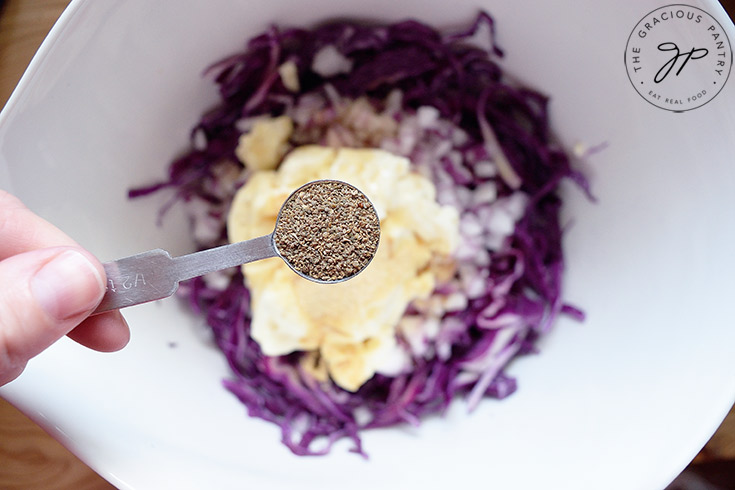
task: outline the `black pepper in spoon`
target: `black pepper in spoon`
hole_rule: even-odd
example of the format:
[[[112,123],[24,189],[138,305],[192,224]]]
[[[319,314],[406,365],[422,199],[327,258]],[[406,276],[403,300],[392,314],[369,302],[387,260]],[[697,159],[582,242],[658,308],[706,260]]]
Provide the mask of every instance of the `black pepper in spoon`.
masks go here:
[[[320,282],[334,282],[348,279],[365,269],[376,253],[380,235],[380,223],[373,205],[365,195],[352,185],[336,180],[321,180],[307,183],[292,194],[281,208],[274,233],[274,243],[279,254],[293,270],[305,277]]]

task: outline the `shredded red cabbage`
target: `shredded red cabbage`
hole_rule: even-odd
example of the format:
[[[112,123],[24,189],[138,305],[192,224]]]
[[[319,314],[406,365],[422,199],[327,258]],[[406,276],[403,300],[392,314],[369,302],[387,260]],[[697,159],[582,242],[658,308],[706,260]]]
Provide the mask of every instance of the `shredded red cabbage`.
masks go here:
[[[456,154],[432,163],[438,192],[463,189],[464,195],[475,193],[486,183],[494,183],[498,198],[509,198],[519,192],[527,195],[524,212],[500,246],[474,243],[467,253],[474,279],[481,280],[463,310],[446,313],[440,330],[425,354],[412,356],[412,371],[393,377],[377,374],[353,394],[329,382],[319,383],[299,368],[299,352],[280,357],[265,357],[249,334],[250,320],[249,294],[240,271],[231,271],[227,285],[214,287],[204,278],[196,278],[180,287],[195,312],[204,316],[232,369],[233,377],[223,382],[245,405],[250,415],[279,425],[284,443],[297,455],[326,454],[334,442],[345,437],[355,442],[352,451],[365,455],[359,433],[365,429],[405,423],[417,425],[424,415],[444,412],[455,397],[467,394],[471,409],[484,397],[504,398],[516,390],[516,380],[503,373],[507,363],[519,355],[534,352],[537,338],[547,332],[560,312],[582,320],[582,312],[562,302],[561,286],[564,263],[559,212],[562,202],[557,192],[560,181],[567,177],[589,192],[585,178],[571,166],[567,155],[550,139],[546,96],[507,80],[495,59],[503,54],[496,44],[493,19],[483,11],[465,31],[446,35],[415,20],[376,26],[340,21],[309,29],[273,27],[248,42],[245,50],[212,66],[207,72],[217,82],[222,102],[205,115],[192,131],[192,149],[171,164],[167,181],[130,192],[131,198],[168,188],[175,188],[175,200],[199,200],[211,204],[210,217],[219,225],[210,241],[199,241],[203,248],[226,240],[223,217],[233,193],[222,190],[221,165],[242,168],[235,155],[242,121],[258,115],[282,116],[313,93],[327,100],[332,93],[347,99],[366,97],[377,106],[399,90],[402,114],[415,114],[424,106],[436,108],[440,116],[467,134],[454,143]],[[352,63],[349,69],[322,76],[312,69],[314,56],[325,47],[332,47]],[[289,90],[279,75],[279,67],[288,60],[296,65],[300,87],[297,93]],[[464,203],[462,218],[481,225],[486,222],[485,207]],[[489,48],[481,49],[473,39],[487,33]],[[478,162],[493,162],[498,172],[481,171]],[[472,262],[474,253],[490,259]]]

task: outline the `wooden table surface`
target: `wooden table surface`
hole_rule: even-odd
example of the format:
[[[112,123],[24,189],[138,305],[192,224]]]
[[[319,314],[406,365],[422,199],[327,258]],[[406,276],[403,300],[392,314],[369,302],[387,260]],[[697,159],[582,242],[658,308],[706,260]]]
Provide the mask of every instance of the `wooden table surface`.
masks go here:
[[[98,490],[114,488],[48,435],[38,426],[4,400],[0,399],[0,490]],[[35,52],[60,14],[70,0],[7,0],[0,12],[0,108],[4,105]],[[695,459],[693,465],[720,460],[735,461],[735,410],[733,410],[710,441]],[[728,12],[735,13],[735,0],[722,0]],[[731,486],[735,489],[735,479]]]

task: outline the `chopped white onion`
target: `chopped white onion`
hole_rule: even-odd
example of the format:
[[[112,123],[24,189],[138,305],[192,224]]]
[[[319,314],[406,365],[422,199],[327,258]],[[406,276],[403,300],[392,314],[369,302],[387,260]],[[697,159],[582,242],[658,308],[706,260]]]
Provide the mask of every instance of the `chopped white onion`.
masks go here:
[[[424,128],[428,128],[436,125],[439,119],[440,113],[435,107],[431,106],[422,106],[417,109],[416,116],[419,127]]]
[[[476,237],[482,235],[483,231],[483,227],[477,218],[477,216],[469,212],[462,216],[460,223],[460,232],[463,236],[468,237]]]
[[[311,69],[321,76],[326,78],[345,73],[349,73],[352,69],[353,61],[346,57],[333,45],[329,44],[320,49],[315,55],[313,59]]]
[[[192,144],[194,149],[200,151],[206,149],[207,143],[207,139],[203,129],[199,128],[193,133]]]
[[[498,236],[507,236],[513,233],[515,226],[515,222],[514,218],[507,210],[502,207],[497,206],[497,203],[493,208],[493,212],[489,215],[488,220],[485,224],[487,230],[492,234]]]
[[[488,204],[494,202],[497,198],[497,185],[493,182],[485,182],[485,183],[478,185],[475,190],[473,196],[473,205],[477,206],[483,204]]]
[[[397,376],[411,369],[411,360],[408,352],[396,345],[396,346],[384,355],[376,372],[388,376]]]
[[[501,200],[498,204],[503,206],[503,207],[511,218],[515,221],[517,221],[524,216],[529,199],[525,193],[518,191]]]
[[[488,161],[479,161],[473,165],[473,171],[476,177],[481,178],[491,178],[497,175],[497,168],[492,162]]]

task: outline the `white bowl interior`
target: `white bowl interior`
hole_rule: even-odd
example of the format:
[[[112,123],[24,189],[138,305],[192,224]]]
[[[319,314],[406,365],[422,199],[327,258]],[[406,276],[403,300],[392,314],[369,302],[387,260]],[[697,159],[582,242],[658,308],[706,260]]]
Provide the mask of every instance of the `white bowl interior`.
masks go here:
[[[241,47],[246,39],[271,24],[306,25],[334,16],[389,20],[413,17],[444,28],[468,22],[481,4],[495,17],[506,70],[551,96],[552,125],[564,145],[608,143],[608,148],[583,162],[599,202],[589,203],[577,189],[566,187],[565,220],[571,224],[565,243],[568,260],[567,298],[589,314],[582,325],[563,319],[542,343],[542,354],[514,361],[510,372],[519,378],[519,391],[506,401],[486,401],[470,416],[462,402],[455,403],[446,419],[430,419],[418,429],[377,430],[364,435],[369,462],[347,452],[348,444],[338,444],[327,458],[296,458],[281,443],[277,428],[247,416],[243,407],[219,383],[227,374],[226,364],[197,320],[173,299],[127,310],[133,337],[128,349],[113,355],[90,352],[64,340],[31,362],[23,375],[0,391],[120,488],[239,488],[260,483],[267,488],[331,488],[347,480],[354,489],[388,484],[414,488],[459,488],[487,480],[500,488],[661,488],[683,468],[714,431],[735,397],[735,334],[729,309],[735,268],[735,192],[735,82],[730,82],[709,105],[679,115],[647,104],[631,87],[622,60],[629,31],[644,14],[660,5],[652,1],[585,4],[571,0],[556,2],[403,1],[337,2],[331,0],[248,2],[229,0],[194,2],[132,0],[114,3],[75,0],[38,54],[0,119],[0,187],[10,190],[105,261],[160,246],[177,255],[191,250],[185,219],[174,210],[158,228],[155,215],[165,196],[128,201],[127,189],[161,179],[170,160],[186,147],[191,126],[218,99],[212,82],[201,77],[204,67]],[[698,5],[720,20],[733,40],[735,31],[716,2],[700,1]]]

